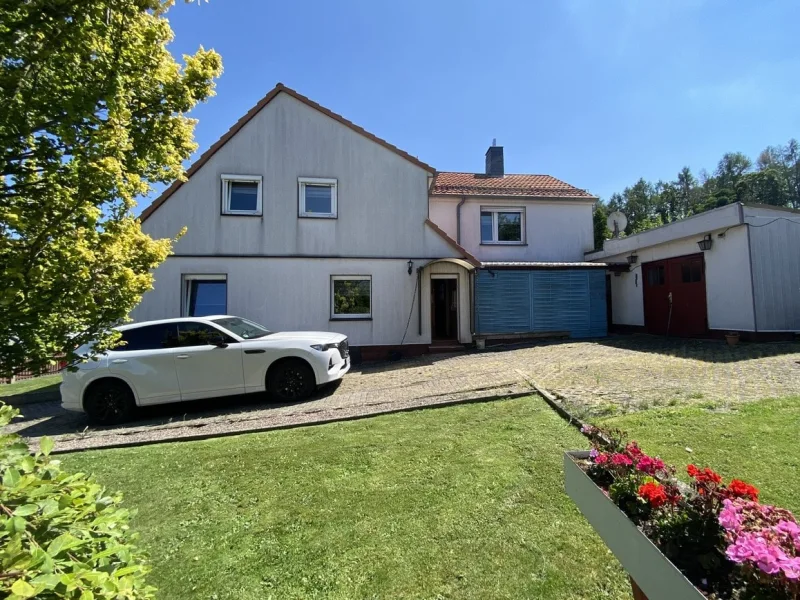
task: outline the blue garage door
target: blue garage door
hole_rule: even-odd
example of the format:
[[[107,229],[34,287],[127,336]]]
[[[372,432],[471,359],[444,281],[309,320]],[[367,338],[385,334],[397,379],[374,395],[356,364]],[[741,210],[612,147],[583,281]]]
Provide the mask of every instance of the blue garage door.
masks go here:
[[[599,337],[607,335],[605,272],[601,269],[543,270],[526,271],[504,270],[480,270],[477,275],[475,293],[476,333],[481,334],[568,331],[574,338]]]

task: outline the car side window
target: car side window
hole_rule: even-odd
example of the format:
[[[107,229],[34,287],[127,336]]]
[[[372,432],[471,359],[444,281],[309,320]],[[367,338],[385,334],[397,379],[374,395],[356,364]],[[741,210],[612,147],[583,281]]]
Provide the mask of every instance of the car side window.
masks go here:
[[[191,322],[182,322],[178,324],[178,334],[177,345],[181,347],[200,346],[215,345],[221,342],[228,344],[236,342],[232,338],[221,331],[205,323]]]
[[[145,326],[126,330],[122,332],[122,341],[126,343],[120,345],[113,349],[116,351],[129,351],[161,349],[174,347],[177,336],[177,329],[174,323],[170,324],[166,324]]]

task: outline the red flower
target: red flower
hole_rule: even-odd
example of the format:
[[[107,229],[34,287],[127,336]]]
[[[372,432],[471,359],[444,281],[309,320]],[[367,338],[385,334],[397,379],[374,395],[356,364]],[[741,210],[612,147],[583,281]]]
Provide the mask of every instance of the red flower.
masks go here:
[[[609,461],[609,457],[607,453],[601,453],[596,456],[594,460],[595,464],[596,464],[600,465],[605,464]]]
[[[742,481],[737,479],[733,479],[728,486],[727,491],[731,497],[748,499],[754,501],[758,501],[759,490],[755,487]]]
[[[664,487],[657,483],[653,482],[649,482],[642,485],[638,488],[638,492],[639,496],[648,502],[653,508],[657,508],[667,503],[669,499],[664,489]]]
[[[706,484],[710,483],[717,484],[721,483],[721,476],[709,468],[707,467],[701,470],[692,464],[687,467],[687,471],[690,477],[694,478],[698,484]]]
[[[630,456],[634,458],[638,456],[642,455],[642,451],[638,446],[637,442],[634,441],[627,444],[625,450]]]
[[[612,464],[619,466],[629,466],[633,464],[633,460],[625,454],[618,453],[612,454],[611,460]]]

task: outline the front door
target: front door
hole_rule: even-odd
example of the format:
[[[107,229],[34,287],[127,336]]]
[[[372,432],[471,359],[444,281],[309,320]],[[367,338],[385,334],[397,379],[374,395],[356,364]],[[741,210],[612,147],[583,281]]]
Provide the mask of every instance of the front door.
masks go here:
[[[432,340],[458,340],[458,311],[457,278],[433,278],[431,282],[431,300]]]
[[[702,336],[707,334],[706,291],[704,273],[704,258],[701,253],[642,264],[642,276],[645,322],[647,333],[688,337]]]

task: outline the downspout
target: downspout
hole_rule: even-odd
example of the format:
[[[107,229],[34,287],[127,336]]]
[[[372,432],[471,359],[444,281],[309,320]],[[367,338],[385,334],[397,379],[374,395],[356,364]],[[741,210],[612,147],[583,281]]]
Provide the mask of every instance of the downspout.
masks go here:
[[[421,287],[422,277],[422,267],[417,267],[417,278],[418,300],[418,336],[422,337],[422,291]]]
[[[739,225],[746,225],[747,239],[747,247],[750,275],[753,318],[754,333],[758,332],[757,316],[755,290],[754,279],[751,241],[751,240],[749,223],[745,223],[743,213],[743,205],[740,201],[738,205],[739,221]]]
[[[461,200],[457,206],[456,210],[457,216],[457,230],[456,241],[460,246],[461,242],[461,209],[462,205],[466,202],[466,196],[462,196]]]

